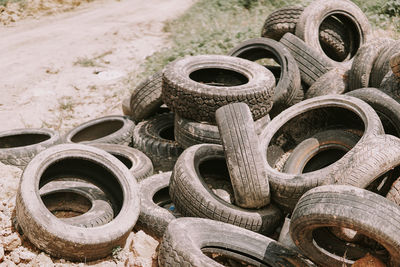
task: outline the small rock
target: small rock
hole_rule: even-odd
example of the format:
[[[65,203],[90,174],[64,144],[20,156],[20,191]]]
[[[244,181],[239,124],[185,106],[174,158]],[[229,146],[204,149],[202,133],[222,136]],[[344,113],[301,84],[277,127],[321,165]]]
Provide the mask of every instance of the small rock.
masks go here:
[[[1,266],[10,267],[18,266],[12,261],[7,259],[3,262],[2,262]]]
[[[0,264],[4,259],[4,249],[1,245],[0,248]]]
[[[29,261],[33,260],[36,256],[36,254],[30,251],[26,250],[22,251],[20,251],[19,256],[21,260],[25,261]]]
[[[41,254],[37,255],[35,259],[31,262],[32,266],[33,267],[49,266],[53,266],[54,265],[53,262],[49,256],[43,253],[39,253]]]
[[[5,243],[3,243],[5,251],[11,251],[15,249],[20,246],[21,246],[21,240],[20,236],[16,233],[12,233],[11,235],[4,237],[3,242]]]
[[[147,258],[151,259],[153,254],[157,251],[156,250],[158,244],[160,243],[150,236],[146,234],[142,231],[138,231],[134,236],[133,242],[132,242],[131,246],[131,250],[134,254],[134,256],[139,257]]]
[[[19,264],[21,260],[19,256],[19,254],[18,250],[13,250],[15,251],[12,251],[9,255],[10,260],[16,264]]]

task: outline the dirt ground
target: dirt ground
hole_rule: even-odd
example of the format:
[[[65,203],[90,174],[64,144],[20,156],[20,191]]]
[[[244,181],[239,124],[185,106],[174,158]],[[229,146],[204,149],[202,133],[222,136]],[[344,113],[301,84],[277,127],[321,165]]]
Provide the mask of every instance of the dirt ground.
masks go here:
[[[20,11],[17,6],[0,9],[0,21],[8,25],[0,27],[0,91],[0,131],[30,127],[43,127],[52,128],[63,133],[69,129],[87,120],[111,114],[122,114],[121,100],[129,96],[128,82],[131,74],[138,71],[145,58],[160,49],[169,45],[166,33],[162,30],[165,21],[179,15],[192,4],[195,0],[120,0],[111,0],[81,1],[75,0],[53,1],[33,0],[27,2],[36,8]],[[11,220],[15,205],[15,196],[21,171],[17,168],[0,164],[0,266],[70,266],[70,263],[59,259],[53,259],[37,250],[13,228]],[[107,259],[94,262],[89,265],[108,266],[112,265],[125,266],[152,266],[152,257],[158,242],[141,231],[130,235],[126,246],[122,251]]]

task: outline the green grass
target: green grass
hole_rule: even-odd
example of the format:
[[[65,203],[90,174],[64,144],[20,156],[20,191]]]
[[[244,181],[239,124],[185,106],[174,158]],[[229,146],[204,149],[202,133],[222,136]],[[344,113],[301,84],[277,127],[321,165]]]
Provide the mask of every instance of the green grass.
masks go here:
[[[10,3],[13,2],[21,2],[25,0],[0,0],[0,6],[6,6],[8,2],[9,3],[10,1]]]
[[[141,80],[155,72],[161,70],[165,65],[174,60],[188,55],[211,54],[227,54],[230,49],[244,40],[260,36],[261,29],[266,18],[270,13],[278,8],[288,5],[300,5],[305,6],[313,0],[210,0],[199,0],[184,14],[178,18],[167,23],[164,29],[170,36],[172,43],[171,47],[160,51],[147,58],[145,63],[140,73],[132,74],[130,78],[130,88],[133,88]],[[400,0],[353,0],[366,14],[370,20],[373,27],[387,27],[399,19],[391,16],[384,11],[384,3],[400,1]]]

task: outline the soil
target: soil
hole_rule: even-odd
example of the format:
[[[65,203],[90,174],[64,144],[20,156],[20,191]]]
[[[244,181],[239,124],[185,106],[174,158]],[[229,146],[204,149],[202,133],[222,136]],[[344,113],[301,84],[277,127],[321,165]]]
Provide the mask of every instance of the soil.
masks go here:
[[[0,131],[22,128],[44,127],[58,130],[62,134],[71,128],[88,120],[103,116],[122,113],[121,101],[130,95],[130,89],[128,85],[133,74],[139,72],[146,57],[169,45],[168,36],[163,30],[164,23],[185,11],[196,0],[146,0],[99,0],[95,1],[65,0],[26,0],[24,10],[16,3],[0,8],[0,25],[7,24],[0,27],[0,57],[2,61],[0,68],[1,91],[0,106]],[[15,215],[15,196],[22,171],[17,168],[0,163],[0,266],[72,266],[84,266],[88,264],[95,266],[155,266],[155,250],[159,242],[141,231],[131,233],[125,247],[118,251],[108,258],[89,263],[71,263],[62,259],[55,259],[38,250],[15,229],[13,222]]]

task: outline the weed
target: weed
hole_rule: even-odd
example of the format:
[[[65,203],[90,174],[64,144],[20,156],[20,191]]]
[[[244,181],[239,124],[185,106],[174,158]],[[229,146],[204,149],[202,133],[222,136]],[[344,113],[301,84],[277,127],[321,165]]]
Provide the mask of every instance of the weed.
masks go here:
[[[109,62],[104,60],[103,58],[108,55],[112,54],[112,51],[110,50],[92,58],[86,57],[80,57],[72,64],[77,65],[79,65],[83,67],[92,67],[101,66],[101,63],[109,64]]]
[[[67,97],[63,97],[58,100],[59,106],[60,107],[58,107],[60,111],[66,111],[71,112],[73,111],[76,104],[76,103],[73,102],[72,97],[66,96]]]

